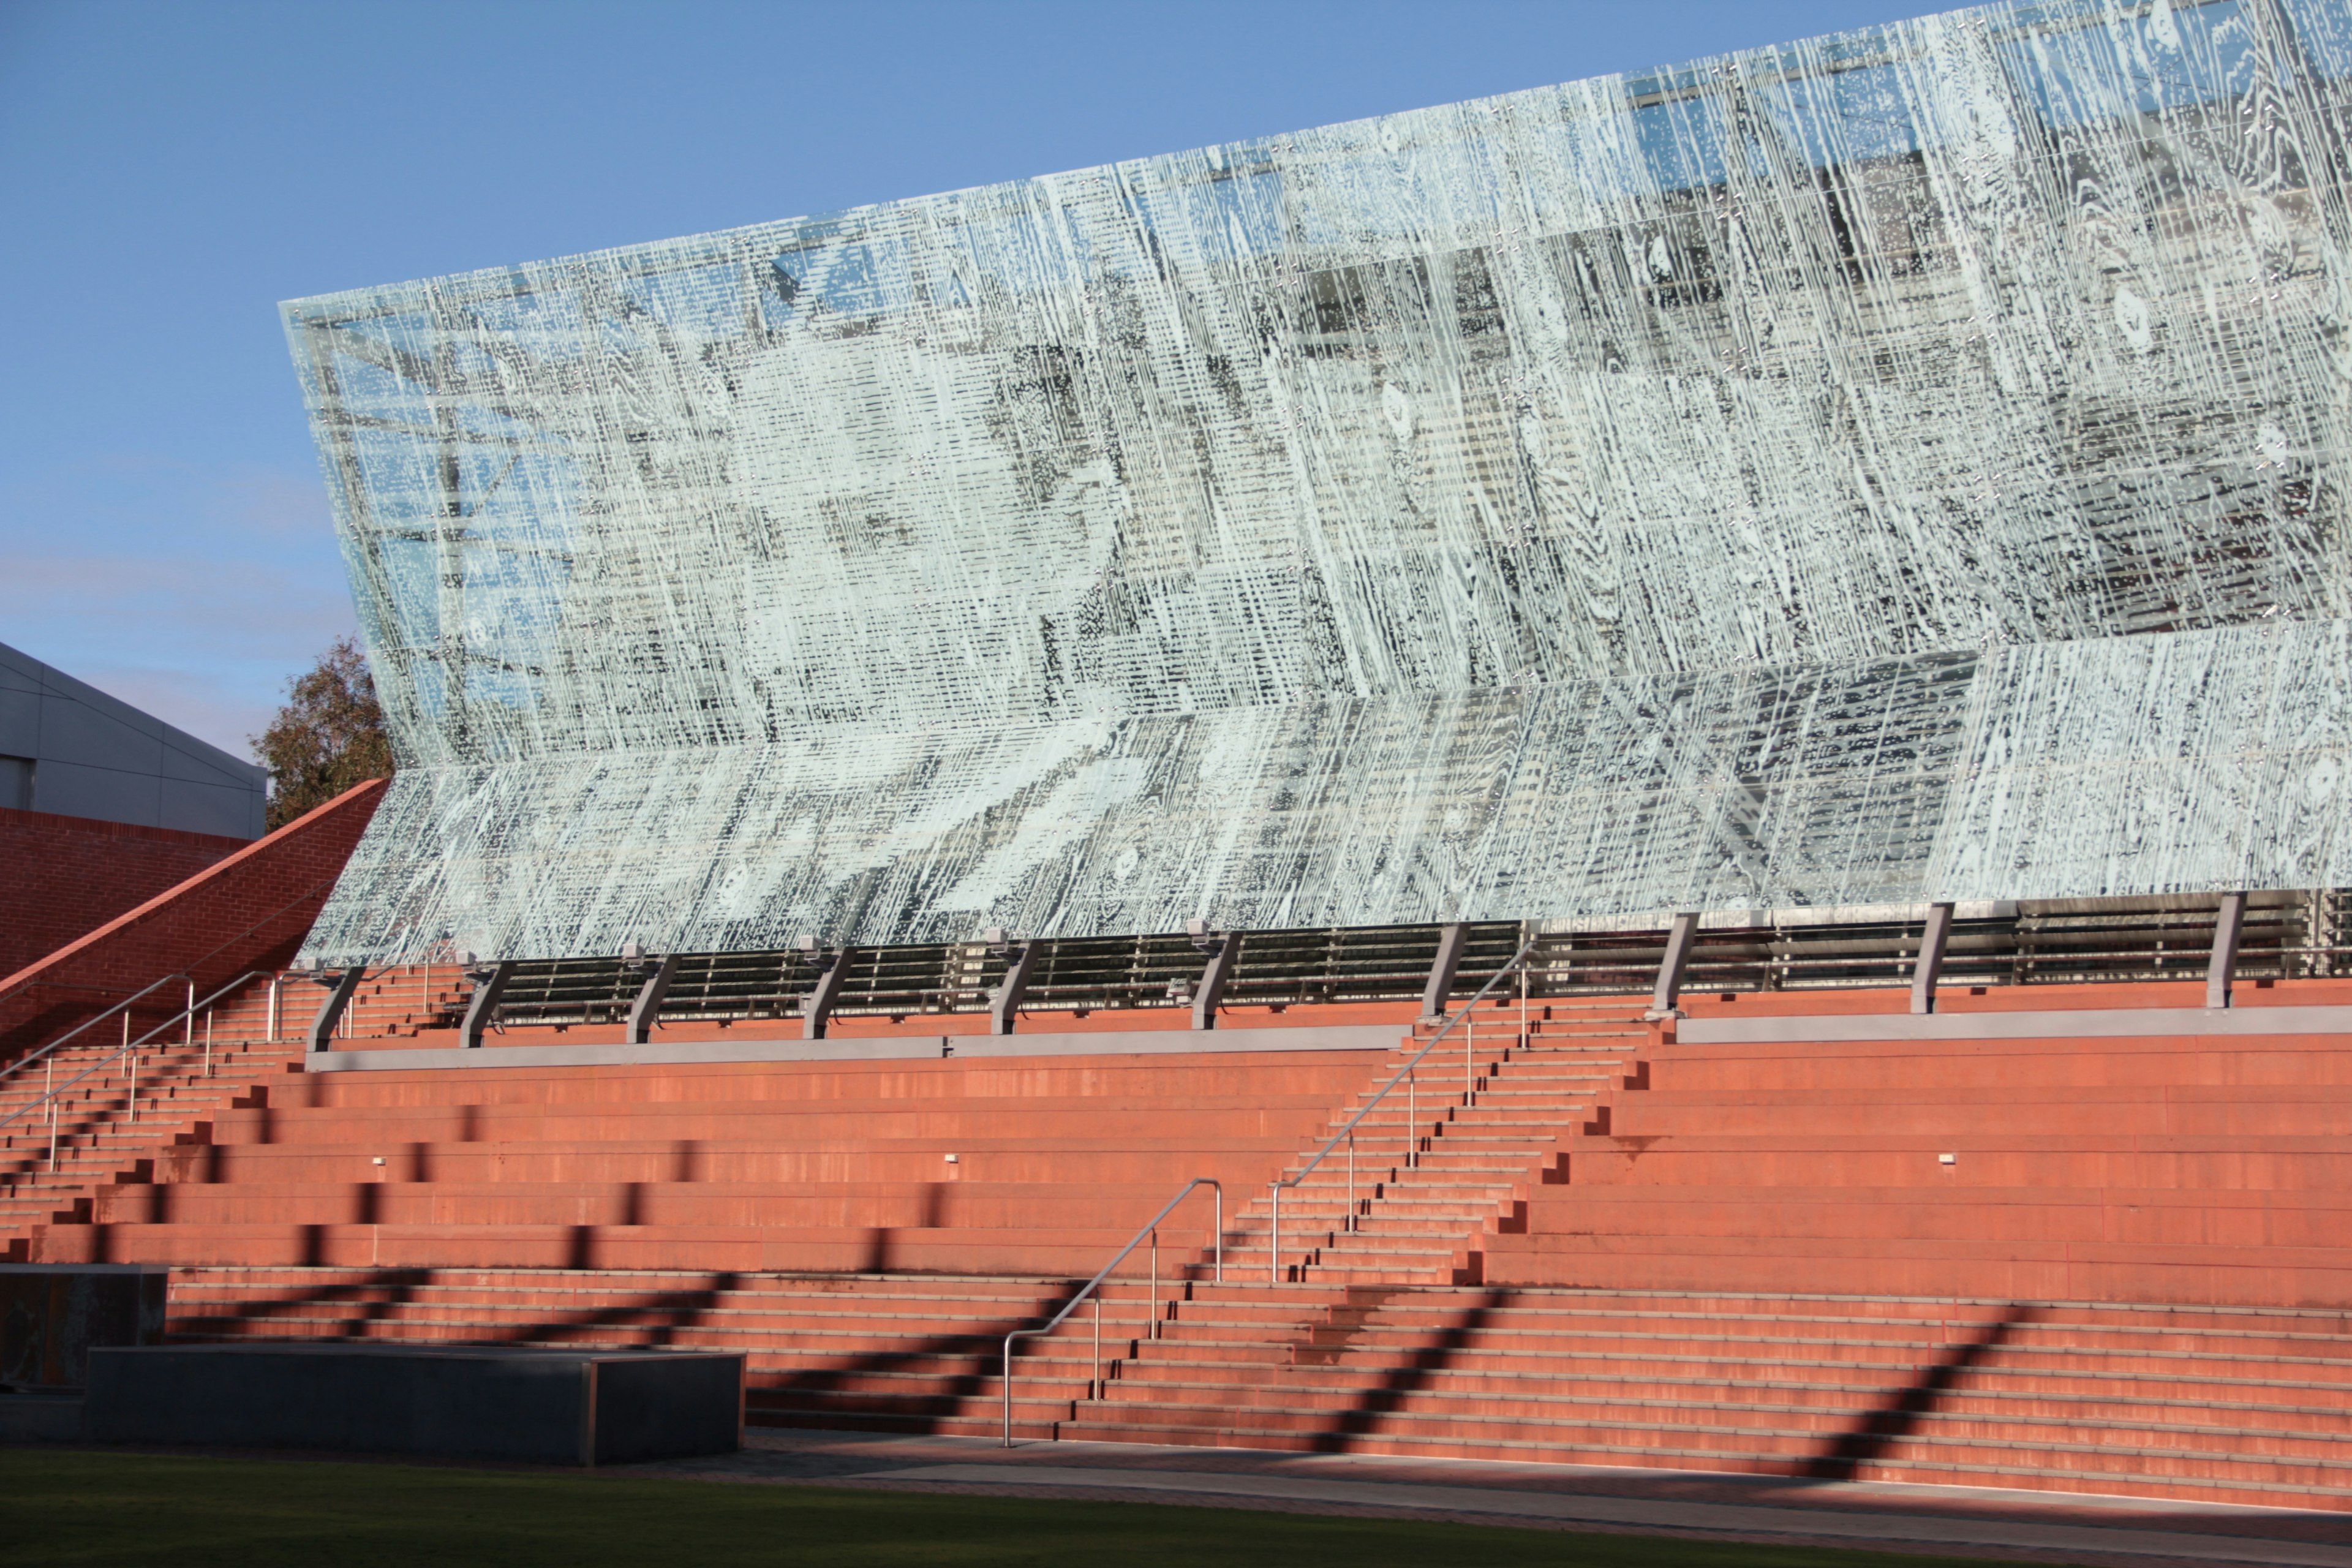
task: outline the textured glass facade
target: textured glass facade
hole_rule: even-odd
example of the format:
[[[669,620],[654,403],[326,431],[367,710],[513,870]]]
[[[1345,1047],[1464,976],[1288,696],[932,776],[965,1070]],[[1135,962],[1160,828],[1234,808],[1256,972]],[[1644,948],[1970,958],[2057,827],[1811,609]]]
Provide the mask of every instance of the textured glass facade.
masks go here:
[[[292,303],[285,313],[403,772],[311,940],[328,961],[776,948],[806,932],[858,943],[1171,930],[1192,916],[1237,929],[2347,883],[2352,601],[2344,463],[2352,453],[2352,226],[2346,190],[2352,17],[2344,0],[2077,1],[1974,10],[1729,58],[793,222]]]

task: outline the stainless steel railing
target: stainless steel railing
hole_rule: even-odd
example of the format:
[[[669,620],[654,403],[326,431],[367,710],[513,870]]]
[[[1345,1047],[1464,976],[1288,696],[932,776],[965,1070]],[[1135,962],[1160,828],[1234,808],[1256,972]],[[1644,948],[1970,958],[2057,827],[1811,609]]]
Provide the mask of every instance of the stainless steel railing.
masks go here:
[[[0,1079],[4,1079],[41,1060],[82,1033],[110,1017],[128,1009],[152,993],[174,981],[185,982],[190,987],[190,1003],[194,1006],[193,980],[184,973],[173,973],[155,980],[130,996],[113,1005],[45,1045],[0,1068]]]
[[[1416,1068],[1455,1026],[1470,1017],[1477,1005],[1522,965],[1538,945],[1538,939],[1530,938],[1400,1069],[1296,1174],[1276,1180],[1271,1185],[1272,1205],[1269,1267],[1269,1283],[1281,1283],[1280,1205],[1282,1189],[1297,1186],[1344,1142],[1348,1145],[1349,1171],[1349,1229],[1353,1228],[1354,1187],[1353,1173],[1354,1136],[1356,1128],[1401,1082],[1412,1085]],[[1418,1135],[1416,1117],[1409,1109],[1404,1163],[1411,1166]],[[1471,1091],[1467,1078],[1469,1068],[1465,1055],[1465,1098]],[[1409,1100],[1417,1092],[1409,1087]]]
[[[1048,1321],[1037,1329],[1010,1331],[1004,1338],[1003,1352],[1003,1447],[1012,1447],[1013,1344],[1017,1339],[1047,1336],[1091,1296],[1096,1303],[1093,1376],[1090,1382],[1090,1395],[1100,1393],[1100,1328],[1101,1300],[1098,1289],[1123,1260],[1148,1239],[1153,1244],[1150,1290],[1153,1334],[1157,1338],[1158,1298],[1157,1230],[1161,1223],[1195,1188],[1207,1184],[1214,1194],[1214,1279],[1222,1283],[1224,1231],[1222,1184],[1216,1178],[1198,1177],[1192,1179],[1162,1209],[1142,1226],[1119,1252]]]
[[[245,973],[200,1000],[192,998],[187,1006],[134,1040],[125,1038],[124,1044],[61,1084],[54,1084],[16,1110],[0,1118],[1,1128],[48,1106],[51,1128],[50,1162],[54,1166],[57,1153],[58,1098],[84,1079],[126,1057],[131,1058],[128,1110],[128,1120],[135,1122],[137,1092],[137,1050],[184,1020],[191,1024],[188,1044],[193,1045],[193,1023],[194,1016],[248,983],[269,974],[272,971],[252,971]],[[70,1034],[43,1048],[45,1053],[70,1037]],[[185,976],[167,976],[166,981]]]

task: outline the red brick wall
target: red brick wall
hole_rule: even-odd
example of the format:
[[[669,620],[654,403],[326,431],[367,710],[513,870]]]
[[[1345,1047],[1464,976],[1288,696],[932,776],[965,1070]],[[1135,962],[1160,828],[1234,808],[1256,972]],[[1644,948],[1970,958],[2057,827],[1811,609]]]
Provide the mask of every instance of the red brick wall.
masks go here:
[[[163,975],[185,971],[201,996],[247,971],[282,964],[294,954],[383,796],[383,781],[373,780],[236,852],[30,965],[0,979],[0,1061],[46,1042]],[[136,1010],[134,1027],[174,1014],[187,1000],[184,984],[162,989]]]
[[[0,807],[0,975],[11,975],[245,847],[249,840]]]

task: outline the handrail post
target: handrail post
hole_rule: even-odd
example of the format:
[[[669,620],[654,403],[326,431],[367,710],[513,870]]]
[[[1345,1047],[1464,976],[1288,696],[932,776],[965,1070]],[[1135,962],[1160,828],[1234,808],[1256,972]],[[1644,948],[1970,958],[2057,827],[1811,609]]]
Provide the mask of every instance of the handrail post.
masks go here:
[[[1217,1268],[1222,1279],[1222,1183],[1214,1177],[1192,1177],[1149,1222],[1131,1237],[1125,1247],[1038,1329],[1010,1331],[1003,1340],[1001,1372],[1003,1382],[1003,1446],[1012,1447],[1013,1345],[1017,1339],[1049,1335],[1092,1295],[1096,1303],[1096,1373],[1099,1381],[1099,1323],[1103,1300],[1099,1289],[1111,1274],[1137,1247],[1150,1241],[1151,1248],[1152,1293],[1156,1315],[1157,1279],[1157,1228],[1194,1189],[1204,1184],[1211,1187],[1216,1199]]]
[[[129,1037],[129,1020],[127,1011],[145,996],[171,982],[189,978],[184,972],[174,972],[150,983],[128,997],[109,1006],[44,1045],[0,1066],[0,1078],[23,1070],[37,1061],[54,1060],[53,1053],[68,1041],[119,1013],[125,1014],[124,1023],[125,1039]],[[178,1020],[175,1016],[163,1026]]]
[[[1348,1206],[1344,1219],[1342,1230],[1351,1233],[1354,1229],[1353,1218],[1355,1212],[1355,1135],[1351,1131],[1348,1136]]]
[[[5,1072],[18,1072],[38,1059],[45,1063],[45,1087],[41,1094],[0,1118],[0,1128],[47,1110],[52,1123],[52,1165],[55,1162],[58,1107],[62,1094],[95,1073],[111,1073],[118,1062],[124,1062],[130,1094],[126,1108],[135,1120],[137,1048],[166,1036],[171,1028],[191,1019],[195,1009],[206,1007],[259,975],[260,972],[247,972],[193,1005],[186,1014],[171,1016],[134,1039],[130,1038],[130,1015],[124,1012],[124,1044],[109,1056],[86,1067],[61,1086],[55,1081],[56,1047],[129,1003],[109,1009],[30,1055],[9,1064]],[[142,989],[133,1001],[179,975],[175,973]]]
[[[1270,1245],[1269,1284],[1280,1284],[1280,1194],[1283,1183],[1278,1178],[1272,1186],[1272,1228]]]

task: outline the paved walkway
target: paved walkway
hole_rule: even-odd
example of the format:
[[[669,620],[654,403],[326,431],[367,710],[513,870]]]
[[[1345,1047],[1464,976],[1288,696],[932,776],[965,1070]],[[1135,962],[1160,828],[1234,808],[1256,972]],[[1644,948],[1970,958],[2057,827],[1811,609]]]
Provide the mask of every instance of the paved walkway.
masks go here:
[[[1467,1522],[2135,1568],[2251,1564],[2270,1568],[2352,1568],[2352,1514],[2015,1490],[1805,1480],[1710,1473],[1066,1442],[1024,1442],[1009,1451],[983,1439],[753,1429],[738,1455],[603,1471],[751,1482],[838,1485],[973,1494],[1082,1498]]]

